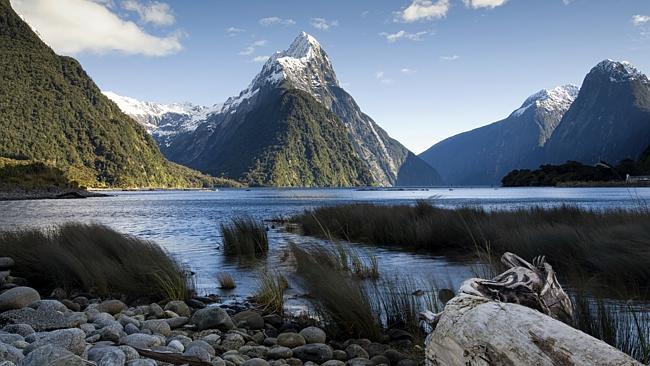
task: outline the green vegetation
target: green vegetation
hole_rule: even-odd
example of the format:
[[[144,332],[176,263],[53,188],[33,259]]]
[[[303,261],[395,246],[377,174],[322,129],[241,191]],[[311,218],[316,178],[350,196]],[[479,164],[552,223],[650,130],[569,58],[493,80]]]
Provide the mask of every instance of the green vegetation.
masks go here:
[[[219,288],[222,289],[227,290],[231,290],[236,288],[236,284],[235,281],[231,275],[227,273],[220,273],[217,275],[217,279],[219,284]]]
[[[367,338],[373,340],[380,340],[383,333],[391,329],[404,329],[421,341],[425,334],[419,319],[419,312],[425,309],[440,310],[441,305],[436,296],[437,292],[430,284],[423,286],[407,276],[379,281],[371,281],[360,278],[352,271],[341,266],[340,257],[336,250],[319,247],[304,248],[292,245],[291,250],[296,262],[296,272],[314,305],[322,326],[331,334],[342,339],[353,338]],[[431,290],[427,292],[423,291],[423,287]]]
[[[43,187],[55,187],[65,189],[75,189],[79,188],[78,184],[69,180],[64,171],[58,168],[40,162],[36,162],[29,160],[18,160],[0,157],[0,190],[7,189],[14,189],[18,188],[28,190]]]
[[[337,238],[370,244],[402,247],[425,250],[437,254],[452,254],[473,256],[480,251],[492,253],[497,257],[508,250],[529,259],[544,254],[558,271],[565,276],[588,278],[595,276],[603,283],[630,288],[633,283],[643,287],[650,276],[650,221],[650,212],[644,210],[595,212],[573,207],[541,208],[522,209],[510,211],[488,211],[478,208],[444,209],[420,201],[416,206],[405,205],[387,206],[367,204],[355,204],[318,208],[293,218],[306,235],[326,237],[330,235]]]
[[[582,331],[608,343],[633,357],[643,364],[650,364],[650,313],[636,308],[629,303],[607,302],[605,299],[588,294],[583,290],[578,290],[573,297],[574,315],[573,326]]]
[[[169,163],[164,159],[154,141],[141,126],[120,111],[116,105],[105,97],[77,61],[71,58],[56,55],[12,9],[8,0],[0,0],[0,109],[2,117],[0,121],[0,156],[30,159],[63,171],[70,180],[87,187],[202,187],[225,183]]]
[[[15,259],[16,265],[12,273],[29,281],[30,285],[46,293],[50,293],[54,288],[62,288],[69,293],[76,291],[90,292],[102,297],[120,297],[125,296],[130,299],[148,298],[152,301],[167,299],[187,300],[193,289],[188,273],[157,244],[119,233],[105,226],[94,224],[67,223],[50,229],[34,229],[5,232],[0,232],[0,253]]]
[[[265,225],[249,217],[239,217],[234,219],[228,224],[222,224],[220,228],[223,240],[223,251],[226,256],[247,257],[252,257],[264,255],[268,252],[268,237]]]
[[[627,175],[635,176],[646,175],[650,175],[650,146],[641,155],[637,161],[627,159],[622,161],[617,165],[611,167],[607,164],[598,164],[595,166],[585,165],[579,162],[571,161],[561,165],[542,165],[538,170],[530,170],[526,169],[518,170],[514,170],[507,174],[502,180],[502,185],[506,187],[541,186],[563,186],[593,184],[616,184],[620,185],[624,184]]]

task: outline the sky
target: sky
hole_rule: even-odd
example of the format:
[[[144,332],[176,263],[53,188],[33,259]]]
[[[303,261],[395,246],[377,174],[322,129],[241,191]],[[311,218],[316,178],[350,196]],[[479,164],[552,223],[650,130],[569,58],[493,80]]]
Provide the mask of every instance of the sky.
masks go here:
[[[643,72],[650,73],[650,0],[263,0],[11,0],[12,5],[56,52],[77,58],[100,88],[145,101],[166,102],[191,102],[204,105],[219,103],[245,89],[261,68],[266,57],[287,47],[300,31],[305,31],[317,38],[331,59],[341,84],[355,99],[363,110],[392,136],[417,153],[450,136],[505,118],[530,95],[541,89],[570,83],[579,85],[591,68],[604,59],[627,60]]]

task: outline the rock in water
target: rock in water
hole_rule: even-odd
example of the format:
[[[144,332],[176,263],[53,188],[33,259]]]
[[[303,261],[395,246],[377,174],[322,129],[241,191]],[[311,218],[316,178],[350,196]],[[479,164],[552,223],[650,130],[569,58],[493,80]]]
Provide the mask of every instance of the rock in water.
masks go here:
[[[536,365],[541,366],[564,365],[641,365],[629,356],[609,345],[561,322],[530,308],[518,304],[497,302],[481,297],[469,295],[461,295],[449,301],[440,317],[434,332],[426,338],[426,366],[463,365],[483,366],[494,365]]]

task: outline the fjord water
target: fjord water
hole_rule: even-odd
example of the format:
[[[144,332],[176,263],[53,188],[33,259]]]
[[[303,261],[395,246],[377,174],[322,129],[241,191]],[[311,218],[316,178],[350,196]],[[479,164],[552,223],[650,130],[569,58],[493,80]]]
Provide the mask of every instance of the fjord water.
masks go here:
[[[390,190],[320,189],[226,189],[219,191],[166,191],[110,192],[111,197],[68,200],[0,201],[0,230],[11,230],[29,227],[44,227],[70,221],[103,223],[119,231],[157,242],[196,273],[196,283],[200,291],[206,293],[217,292],[216,274],[226,271],[235,278],[238,288],[228,294],[235,296],[249,296],[256,285],[256,272],[264,267],[281,270],[289,268],[282,253],[291,242],[303,245],[317,240],[286,232],[269,224],[270,253],[266,259],[252,263],[229,262],[222,256],[219,225],[234,217],[247,215],[260,220],[269,220],[294,214],[313,207],[355,202],[386,204],[412,204],[421,199],[432,199],[438,205],[446,207],[479,206],[491,209],[508,209],[536,206],[553,206],[565,204],[600,210],[623,208],[634,209],[650,200],[650,188],[459,188],[453,189]],[[472,276],[471,265],[425,254],[379,248],[363,247],[369,252],[377,255],[383,275],[405,273],[426,280],[434,278],[455,289],[462,280]]]

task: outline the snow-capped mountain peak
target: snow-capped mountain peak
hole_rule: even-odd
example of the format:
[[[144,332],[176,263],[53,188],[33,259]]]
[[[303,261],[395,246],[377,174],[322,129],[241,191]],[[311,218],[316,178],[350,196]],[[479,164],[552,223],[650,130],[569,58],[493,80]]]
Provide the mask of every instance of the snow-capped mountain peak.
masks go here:
[[[610,82],[623,82],[633,80],[640,80],[648,82],[646,75],[641,72],[629,62],[625,61],[616,61],[609,59],[607,59],[596,65],[591,71],[591,73],[600,73],[609,76]]]
[[[320,44],[314,37],[303,31],[296,38],[292,43],[288,49],[284,52],[284,56],[289,57],[300,59],[301,58],[309,58],[322,49]]]
[[[559,86],[552,89],[544,89],[532,95],[526,99],[520,108],[512,113],[516,116],[520,116],[530,108],[534,107],[538,110],[542,110],[546,112],[561,111],[566,111],[570,106],[578,95],[580,88],[577,86],[570,84]]]

